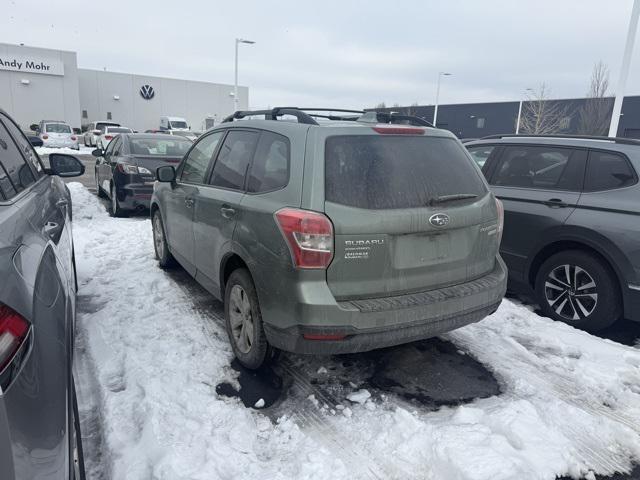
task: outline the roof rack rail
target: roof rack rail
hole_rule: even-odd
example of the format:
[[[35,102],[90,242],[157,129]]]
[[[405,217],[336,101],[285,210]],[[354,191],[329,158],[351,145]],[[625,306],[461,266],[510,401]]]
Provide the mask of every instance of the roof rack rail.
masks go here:
[[[495,135],[491,135],[480,138],[479,140],[507,138],[549,138],[568,139],[589,140],[608,141],[620,144],[636,145],[640,145],[640,140],[620,137],[593,136],[589,135],[565,134],[567,135],[557,134],[497,134]]]
[[[413,116],[393,113],[356,110],[331,108],[291,107],[276,107],[269,110],[237,111],[222,120],[222,123],[230,122],[252,116],[264,115],[264,120],[277,120],[277,116],[290,115],[298,118],[298,123],[314,125],[319,125],[315,118],[321,118],[339,121],[357,121],[365,123],[387,123],[406,124],[416,126],[421,126],[434,127],[431,123],[421,118]],[[333,112],[341,113],[358,114],[356,115],[334,115]],[[332,112],[330,114],[312,113],[314,112]]]

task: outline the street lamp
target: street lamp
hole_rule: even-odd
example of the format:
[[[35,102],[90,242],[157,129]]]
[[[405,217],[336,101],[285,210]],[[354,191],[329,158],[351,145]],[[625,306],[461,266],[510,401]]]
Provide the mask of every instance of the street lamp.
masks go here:
[[[438,75],[436,98],[434,111],[433,122],[434,127],[437,127],[436,120],[437,122],[438,107],[439,101],[440,85],[442,76],[449,76],[453,75],[451,73],[443,72],[439,72]]]
[[[521,117],[523,102],[524,98],[521,98],[519,103],[519,107],[517,121],[516,129],[515,134],[519,134],[519,129],[520,125]],[[527,95],[527,92],[532,92],[534,91],[530,88],[526,88],[525,91],[525,95]]]
[[[234,93],[233,92],[234,99],[234,111],[238,111],[238,101],[239,103],[238,96],[238,47],[240,43],[247,44],[255,44],[255,42],[253,41],[239,38],[235,38],[235,70]]]
[[[625,87],[628,75],[637,29],[638,21],[640,14],[640,0],[634,0],[631,15],[623,57],[618,84],[615,94],[615,99],[612,114],[609,132],[609,137],[616,137],[617,133],[623,100]]]

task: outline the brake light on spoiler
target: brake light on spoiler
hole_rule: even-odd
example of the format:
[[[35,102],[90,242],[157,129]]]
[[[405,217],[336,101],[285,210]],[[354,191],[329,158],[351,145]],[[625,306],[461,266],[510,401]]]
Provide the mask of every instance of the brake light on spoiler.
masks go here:
[[[425,133],[425,129],[423,128],[413,126],[395,125],[379,124],[371,128],[376,132],[380,134],[405,135],[422,135]]]

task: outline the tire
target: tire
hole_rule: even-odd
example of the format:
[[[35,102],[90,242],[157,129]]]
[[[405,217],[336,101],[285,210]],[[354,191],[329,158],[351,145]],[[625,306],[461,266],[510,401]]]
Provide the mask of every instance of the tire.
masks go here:
[[[97,170],[96,170],[94,174],[96,183],[96,193],[99,198],[105,198],[107,197],[100,185],[98,177]]]
[[[72,380],[72,420],[69,431],[72,436],[70,440],[70,456],[71,466],[70,478],[74,480],[86,480],[86,475],[85,471],[84,458],[80,425],[80,420],[74,381]]]
[[[595,255],[579,250],[567,250],[556,254],[547,259],[540,268],[536,277],[535,290],[538,302],[544,313],[554,320],[561,321],[581,329],[594,332],[609,326],[622,316],[622,302],[616,278],[608,264]]]
[[[154,245],[155,255],[161,269],[167,269],[176,265],[175,259],[169,250],[162,218],[159,210],[157,210],[153,213],[152,220],[152,225]]]
[[[123,217],[127,216],[127,212],[121,208],[117,196],[116,189],[113,183],[110,190],[110,203],[109,212],[110,216],[115,217]]]
[[[83,142],[85,147],[88,147],[86,138],[86,134],[84,137],[83,135]]]
[[[275,357],[275,350],[269,345],[264,331],[258,299],[255,287],[248,270],[241,268],[232,272],[226,284],[224,307],[226,328],[233,351],[240,364],[249,369],[254,370],[258,369],[272,361]]]

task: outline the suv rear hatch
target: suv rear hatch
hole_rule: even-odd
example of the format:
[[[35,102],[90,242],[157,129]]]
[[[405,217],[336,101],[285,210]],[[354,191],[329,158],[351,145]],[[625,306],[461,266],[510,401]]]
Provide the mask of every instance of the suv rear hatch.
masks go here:
[[[375,298],[430,290],[466,282],[481,276],[493,270],[499,245],[497,205],[479,171],[457,140],[418,129],[406,129],[419,134],[365,134],[328,136],[325,145],[325,212],[333,223],[335,234],[335,255],[327,271],[328,284],[336,299]],[[402,128],[388,131],[402,132]]]

